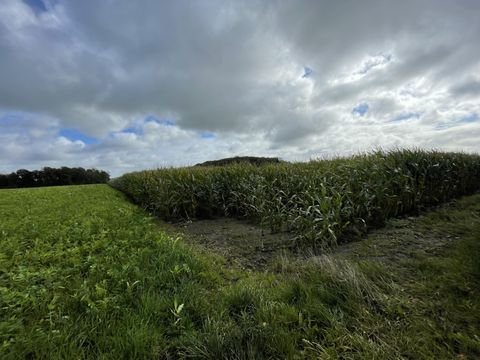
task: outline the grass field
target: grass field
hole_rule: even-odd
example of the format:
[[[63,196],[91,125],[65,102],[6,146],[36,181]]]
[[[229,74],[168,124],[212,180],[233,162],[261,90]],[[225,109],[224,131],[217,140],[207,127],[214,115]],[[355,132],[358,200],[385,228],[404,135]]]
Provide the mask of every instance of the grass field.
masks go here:
[[[0,190],[0,359],[41,359],[172,359],[185,357],[211,359],[289,359],[316,358],[419,359],[478,358],[480,354],[480,290],[480,195],[472,196],[425,215],[409,225],[410,232],[397,234],[388,241],[381,231],[373,234],[360,245],[346,253],[326,255],[302,261],[281,259],[266,272],[246,272],[225,266],[223,259],[168,235],[154,218],[127,201],[121,193],[105,185],[91,185],[29,189]],[[405,245],[411,251],[405,258],[395,260],[393,256],[405,244],[412,243],[411,233],[421,240],[434,236],[455,240],[437,247],[433,254]],[[396,228],[387,224],[386,231]]]

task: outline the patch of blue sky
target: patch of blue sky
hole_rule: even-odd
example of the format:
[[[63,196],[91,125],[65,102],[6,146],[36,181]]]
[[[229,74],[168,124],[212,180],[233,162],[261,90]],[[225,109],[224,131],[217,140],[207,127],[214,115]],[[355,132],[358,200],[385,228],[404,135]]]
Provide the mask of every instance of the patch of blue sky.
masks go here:
[[[442,130],[450,128],[456,125],[458,125],[454,122],[442,122],[435,125],[435,130]]]
[[[138,119],[130,123],[127,127],[123,128],[120,132],[125,133],[129,133],[141,136],[144,134],[144,125],[150,123],[154,123],[163,126],[167,127],[176,126],[176,121],[169,119],[163,119],[158,117],[154,115],[148,115],[143,118]]]
[[[360,103],[352,109],[352,114],[356,115],[363,116],[369,111],[369,105],[366,103]]]
[[[0,133],[8,133],[13,132],[18,134],[22,133],[23,134],[28,133],[30,128],[36,128],[38,124],[41,124],[42,120],[37,117],[33,114],[27,112],[17,111],[7,111],[3,113],[0,112]],[[44,124],[40,127],[44,128],[49,127],[53,127]]]
[[[399,122],[408,120],[413,119],[417,119],[420,117],[420,113],[416,112],[408,112],[406,113],[402,113],[391,120],[393,122]]]
[[[478,121],[480,121],[480,115],[477,113],[472,113],[470,114],[465,116],[459,119],[448,121],[442,122],[436,125],[435,129],[437,130],[441,130],[446,129],[457,126],[467,123],[472,123]]]
[[[121,130],[120,132],[127,133],[131,133],[137,135],[143,135],[144,131],[143,132],[143,127],[135,124],[133,125],[131,125]]]
[[[96,138],[84,134],[80,131],[76,129],[68,128],[62,128],[58,133],[59,136],[62,136],[72,141],[80,141],[88,145],[95,144],[97,144],[101,141]]]
[[[312,76],[314,72],[313,69],[312,69],[308,67],[304,67],[304,75],[303,73],[302,78],[307,78]]]
[[[5,130],[6,128],[16,124],[17,123],[16,118],[18,117],[14,114],[10,113],[7,113],[0,115],[0,123],[1,127],[0,128],[0,133],[1,131],[1,130]]]
[[[174,120],[170,119],[163,119],[153,115],[149,115],[145,117],[145,123],[152,122],[154,122],[160,125],[167,126],[176,126],[176,122]]]
[[[37,13],[40,13],[48,11],[48,9],[46,5],[43,0],[23,0],[23,2],[29,6],[33,10]]]
[[[21,122],[25,123],[29,121],[30,120],[26,118],[28,114],[21,112],[11,111],[13,112],[6,112],[1,115],[0,116],[0,122],[2,126],[15,125]]]
[[[460,119],[459,121],[463,123],[468,123],[475,122],[479,120],[480,120],[480,117],[478,113],[472,113]]]
[[[200,134],[200,135],[202,139],[214,139],[218,136],[215,133],[207,131],[205,131]]]

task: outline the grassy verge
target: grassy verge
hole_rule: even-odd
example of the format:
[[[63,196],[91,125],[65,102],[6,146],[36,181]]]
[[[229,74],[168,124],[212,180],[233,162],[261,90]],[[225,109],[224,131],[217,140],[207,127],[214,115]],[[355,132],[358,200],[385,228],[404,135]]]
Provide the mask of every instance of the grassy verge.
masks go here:
[[[452,240],[451,245],[444,246],[444,251],[437,256],[432,256],[422,253],[410,260],[405,260],[405,272],[398,271],[399,283],[404,284],[406,290],[421,301],[416,310],[420,318],[432,319],[429,326],[435,328],[435,335],[430,338],[435,346],[439,347],[446,346],[455,353],[463,354],[468,358],[480,358],[480,221],[480,194],[454,203],[450,207],[441,209],[420,220],[418,226],[421,232],[427,233],[436,238],[448,236]]]
[[[131,358],[159,359],[186,358],[225,359],[378,358],[384,359],[411,358],[450,358],[460,354],[478,356],[478,340],[474,335],[479,331],[478,294],[478,198],[460,206],[458,220],[468,214],[473,220],[459,221],[454,234],[459,238],[455,246],[436,259],[420,258],[379,274],[380,265],[374,260],[353,261],[332,256],[317,257],[308,261],[279,263],[275,273],[243,272],[226,268],[221,259],[188,246],[160,231],[153,218],[124,199],[123,195],[104,185],[0,191],[0,359],[34,358],[91,358],[108,359]],[[442,221],[432,217],[432,229]],[[448,315],[437,313],[446,306]]]
[[[480,357],[480,194],[478,194],[448,204],[417,218],[396,219],[389,222],[386,228],[371,234],[365,241],[349,245],[336,254],[338,258],[358,264],[373,282],[382,287],[385,296],[384,307],[392,321],[388,322],[389,326],[381,330],[384,336],[403,350],[402,355],[407,358],[453,358],[455,353],[459,358],[471,359]]]

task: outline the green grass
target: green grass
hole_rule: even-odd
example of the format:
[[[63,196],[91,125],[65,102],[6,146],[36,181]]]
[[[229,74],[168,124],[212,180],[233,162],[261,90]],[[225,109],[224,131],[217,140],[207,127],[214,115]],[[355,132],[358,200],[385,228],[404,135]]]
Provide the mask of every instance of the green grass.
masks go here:
[[[475,359],[480,358],[480,193],[448,204],[417,218],[401,219],[390,221],[386,229],[371,234],[366,240],[351,247],[350,251],[338,255],[344,260],[351,261],[358,264],[366,276],[381,288],[384,299],[381,304],[389,320],[380,327],[385,339],[397,347],[405,358],[455,358]]]
[[[415,258],[401,266],[384,269],[374,261],[354,261],[324,256],[301,262],[284,262],[272,273],[243,272],[225,267],[222,259],[185,245],[181,239],[174,239],[159,228],[155,219],[125,200],[122,194],[104,185],[0,190],[0,358],[89,359],[166,359],[173,358],[236,359],[369,358],[387,359],[410,358],[452,358],[459,354],[478,357],[478,338],[480,318],[478,301],[479,247],[479,196],[468,198],[443,214],[436,212],[426,218],[423,227],[458,237],[457,244],[435,258]],[[449,216],[456,225],[452,228],[444,220]]]
[[[453,245],[447,246],[443,252],[436,256],[432,256],[422,253],[405,260],[403,271],[395,271],[396,283],[403,284],[404,290],[420,301],[413,310],[418,318],[417,323],[419,333],[434,329],[433,335],[424,340],[430,341],[430,346],[439,348],[447,346],[451,351],[461,354],[466,354],[467,358],[480,358],[480,222],[480,194],[454,203],[446,208],[442,208],[420,220],[416,226],[418,230],[433,237],[449,236],[453,240]],[[420,319],[428,319],[426,322]]]
[[[222,167],[202,167],[154,170],[127,174],[112,181],[112,185],[127,194],[132,200],[162,219],[171,221],[220,216],[247,218],[264,226],[274,232],[289,231],[296,235],[296,245],[318,249],[337,243],[339,239],[350,240],[364,235],[369,228],[381,227],[387,219],[408,213],[417,213],[426,207],[441,203],[460,196],[472,193],[480,188],[480,156],[457,153],[430,152],[418,150],[403,150],[385,153],[381,152],[332,160],[258,166],[247,164],[238,164]]]
[[[33,357],[48,358],[105,358],[152,357],[157,348],[160,354],[175,342],[170,340],[178,337],[171,310],[175,299],[182,300],[188,297],[202,296],[215,276],[214,272],[202,273],[206,268],[204,260],[185,250],[181,244],[158,231],[153,221],[144,213],[125,201],[122,196],[107,186],[76,186],[72,187],[16,190],[1,190],[0,195],[0,295],[1,311],[0,340],[1,358]],[[175,271],[177,265],[189,271]],[[193,273],[194,281],[187,280]]]

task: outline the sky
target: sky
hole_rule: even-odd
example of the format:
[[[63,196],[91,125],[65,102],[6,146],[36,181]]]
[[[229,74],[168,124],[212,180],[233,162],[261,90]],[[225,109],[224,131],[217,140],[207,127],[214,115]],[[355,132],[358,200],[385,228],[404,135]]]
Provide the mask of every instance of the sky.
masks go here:
[[[374,150],[417,147],[449,151],[480,152],[480,0],[302,0],[290,1],[268,0],[168,0],[0,0],[0,173],[45,167],[74,166],[103,169],[115,176],[140,169],[188,165],[229,156],[270,156],[296,161],[347,155]]]

